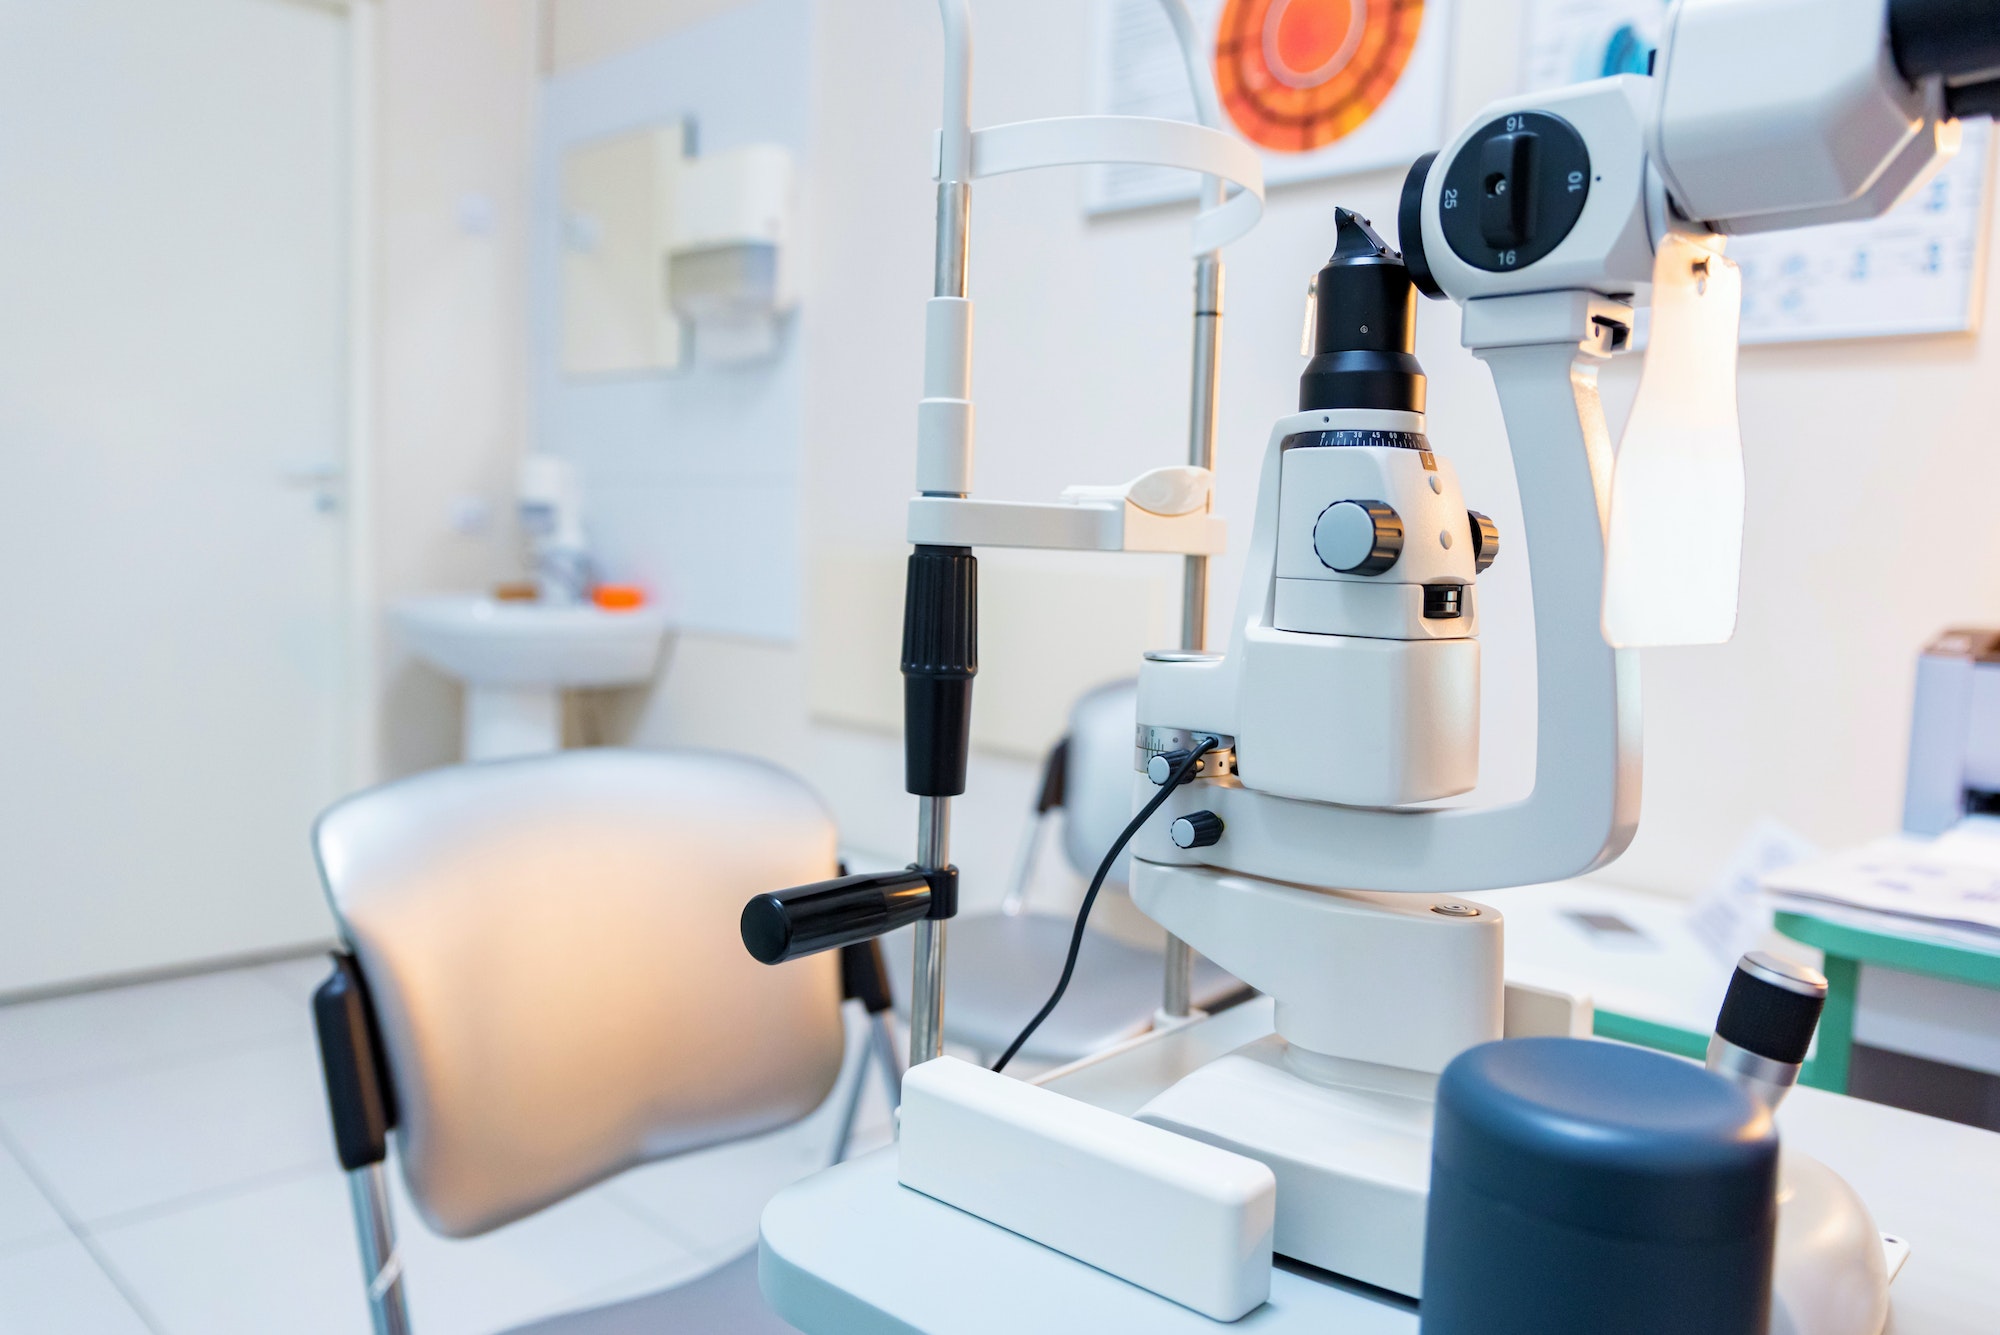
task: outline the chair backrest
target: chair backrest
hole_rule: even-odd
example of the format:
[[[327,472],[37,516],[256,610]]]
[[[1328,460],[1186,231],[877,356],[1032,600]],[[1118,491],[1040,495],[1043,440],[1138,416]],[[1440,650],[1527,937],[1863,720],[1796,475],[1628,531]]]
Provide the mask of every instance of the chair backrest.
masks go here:
[[[844,1052],[838,958],[831,953],[774,968],[753,962],[738,939],[738,915],[752,894],[835,874],[835,826],[817,798],[795,777],[751,759],[712,753],[586,750],[436,770],[348,798],[321,816],[313,838],[328,896],[369,989],[398,1110],[397,1148],[413,1200],[433,1229],[453,1237],[479,1233],[519,1218],[632,1165],[783,1126],[817,1107],[835,1083]]]
[[[1134,813],[1134,763],[1137,710],[1137,681],[1129,679],[1102,685],[1079,698],[1072,710],[1068,732],[1062,841],[1065,858],[1080,876],[1090,877]],[[1107,887],[1123,888],[1129,876],[1130,849],[1126,849],[1107,878]]]

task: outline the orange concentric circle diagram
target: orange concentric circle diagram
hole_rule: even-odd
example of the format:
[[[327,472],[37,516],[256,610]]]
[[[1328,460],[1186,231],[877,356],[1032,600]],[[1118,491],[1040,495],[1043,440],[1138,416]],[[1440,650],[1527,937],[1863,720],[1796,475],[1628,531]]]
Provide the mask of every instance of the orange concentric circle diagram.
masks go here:
[[[1392,91],[1406,67],[1422,24],[1424,0],[1228,0],[1218,24],[1214,70],[1222,104],[1240,133],[1260,147],[1283,152],[1306,152],[1333,143],[1365,123]]]

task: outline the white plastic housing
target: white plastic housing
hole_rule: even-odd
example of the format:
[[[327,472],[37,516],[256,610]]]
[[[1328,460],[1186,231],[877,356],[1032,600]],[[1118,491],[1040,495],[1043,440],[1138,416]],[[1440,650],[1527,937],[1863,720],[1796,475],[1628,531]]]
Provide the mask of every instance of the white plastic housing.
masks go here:
[[[908,1186],[1220,1321],[1235,1321],[1262,1304],[1269,1295],[1276,1185],[1270,1170],[1254,1161],[946,1056],[913,1067],[903,1078],[898,1178]]]
[[[1278,1034],[1301,1048],[1325,1056],[1435,1075],[1466,1048],[1502,1037],[1504,1024],[1503,921],[1498,911],[1432,896],[1317,890],[1195,867],[1165,866],[1135,859],[1129,888],[1139,909],[1216,963],[1275,999]]]
[[[1385,447],[1282,448],[1286,436],[1314,430],[1339,429],[1423,432],[1422,415],[1398,412],[1342,411],[1295,414],[1279,421],[1268,444],[1252,556],[1241,606],[1250,611],[1223,660],[1145,664],[1141,673],[1141,723],[1212,731],[1234,736],[1242,785],[1258,794],[1359,807],[1404,807],[1469,791],[1478,781],[1479,647],[1461,622],[1441,622],[1452,639],[1424,635],[1421,584],[1406,584],[1393,568],[1389,586],[1333,576],[1312,552],[1312,525],[1320,510],[1336,499],[1390,499],[1369,491],[1386,489],[1413,519],[1444,529],[1453,515],[1462,527],[1448,550],[1431,534],[1436,553],[1410,552],[1409,574],[1425,580],[1441,576],[1470,585],[1473,575],[1468,521],[1454,485],[1432,494],[1416,452]]]
[[[1354,806],[1405,806],[1467,792],[1478,782],[1479,644],[1474,639],[1411,640],[1303,633],[1258,626],[1245,633],[1235,727],[1239,773],[1247,787],[1274,796]]]
[[[1674,200],[1685,214],[1727,234],[1763,231],[1880,215],[1956,149],[1956,126],[1940,125],[1937,90],[1909,86],[1895,67],[1888,45],[1887,0],[1684,0],[1672,9],[1658,73],[1661,89],[1654,155]]]
[[[1436,1081],[1402,1072],[1358,1073],[1354,1084],[1323,1084],[1300,1077],[1282,1040],[1272,1035],[1201,1067],[1144,1106],[1137,1115],[1141,1121],[1252,1158],[1270,1169],[1277,1183],[1276,1250],[1281,1255],[1394,1292],[1420,1297]]]
[[[1654,257],[1646,206],[1648,157],[1655,97],[1655,80],[1629,75],[1505,99],[1483,108],[1440,155],[1427,176],[1424,194],[1423,246],[1434,277],[1448,295],[1462,304],[1474,298],[1578,288],[1623,298],[1645,291],[1651,281]],[[1443,231],[1442,194],[1450,163],[1480,129],[1496,119],[1521,111],[1546,112],[1569,122],[1588,146],[1592,179],[1584,209],[1569,234],[1547,256],[1518,270],[1494,272],[1471,267],[1453,251]]]
[[[1477,632],[1471,604],[1476,574],[1468,513],[1452,465],[1430,452],[1389,447],[1292,448],[1283,452],[1274,624],[1280,630],[1406,640],[1465,639]],[[1402,551],[1392,567],[1375,575],[1342,572],[1328,567],[1315,547],[1316,525],[1328,507],[1347,500],[1383,501],[1396,511],[1403,529]],[[1453,585],[1463,590],[1464,614],[1454,618],[1425,618],[1424,590],[1427,585]]]
[[[1615,315],[1629,329],[1630,309],[1577,293],[1488,298],[1467,311],[1465,341],[1491,368],[1508,429],[1523,508],[1525,552],[1534,574],[1537,693],[1536,779],[1528,799],[1507,805],[1414,810],[1290,800],[1266,792],[1242,745],[1243,727],[1264,727],[1244,707],[1257,693],[1247,665],[1261,643],[1286,634],[1272,630],[1282,440],[1291,433],[1337,425],[1386,430],[1421,430],[1421,419],[1411,414],[1306,412],[1276,422],[1267,451],[1234,632],[1226,655],[1145,662],[1140,673],[1140,723],[1237,735],[1242,782],[1196,782],[1176,792],[1134,840],[1135,862],[1208,865],[1299,885],[1434,893],[1539,883],[1582,874],[1618,856],[1636,825],[1639,787],[1637,659],[1605,645],[1600,626],[1611,449],[1593,367],[1609,350],[1600,320]],[[1222,817],[1227,831],[1216,845],[1184,851],[1162,833],[1174,818],[1200,808]],[[1295,636],[1325,641],[1330,655],[1372,642],[1355,638]],[[1304,700],[1317,709],[1330,679],[1319,677]],[[1471,647],[1474,641],[1432,641],[1425,649]],[[1285,722],[1283,708],[1271,704],[1271,726]]]

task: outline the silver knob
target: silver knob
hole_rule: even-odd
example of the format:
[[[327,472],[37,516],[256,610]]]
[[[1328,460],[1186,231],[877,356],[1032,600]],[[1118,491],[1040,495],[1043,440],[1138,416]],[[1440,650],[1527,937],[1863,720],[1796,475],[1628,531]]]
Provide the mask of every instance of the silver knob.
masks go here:
[[[1404,530],[1400,516],[1385,502],[1374,500],[1342,500],[1323,509],[1314,527],[1314,549],[1322,564],[1337,572],[1373,576],[1393,568],[1403,548]]]
[[[1192,812],[1173,821],[1169,830],[1170,838],[1177,848],[1188,849],[1211,846],[1218,842],[1224,832],[1224,824],[1220,817],[1206,810]]]

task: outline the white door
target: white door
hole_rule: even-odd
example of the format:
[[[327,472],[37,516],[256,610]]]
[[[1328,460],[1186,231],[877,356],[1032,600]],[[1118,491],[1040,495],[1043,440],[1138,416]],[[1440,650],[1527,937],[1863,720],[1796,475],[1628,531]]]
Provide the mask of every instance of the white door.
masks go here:
[[[311,817],[338,792],[342,759],[340,461],[346,429],[347,22],[335,6],[298,0],[0,0],[0,994],[303,945],[330,936],[307,845]]]

